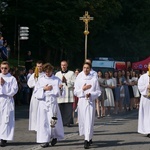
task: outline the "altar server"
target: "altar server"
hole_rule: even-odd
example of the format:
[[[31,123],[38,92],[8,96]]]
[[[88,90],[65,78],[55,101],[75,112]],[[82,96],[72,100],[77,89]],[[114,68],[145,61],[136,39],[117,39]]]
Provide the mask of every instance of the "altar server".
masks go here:
[[[1,69],[0,78],[0,131],[1,147],[2,147],[6,146],[7,142],[7,140],[13,140],[14,134],[15,119],[14,116],[14,101],[13,96],[17,93],[18,89],[17,81],[16,81],[15,77],[12,76],[9,72],[9,65],[7,61],[3,61],[1,64],[0,69]]]
[[[39,102],[39,105],[37,115],[37,143],[41,143],[41,147],[48,147],[49,145],[50,140],[52,139],[51,144],[53,147],[57,142],[57,140],[60,140],[64,138],[64,132],[61,115],[60,112],[57,101],[57,97],[61,95],[60,89],[62,88],[61,81],[61,80],[53,75],[53,67],[51,64],[47,63],[43,65],[43,70],[45,73],[46,74],[42,77],[38,79],[38,83],[36,84],[34,93],[36,97]]]
[[[148,65],[149,71],[146,73],[140,76],[139,80],[138,81],[138,88],[141,94],[141,98],[140,103],[139,110],[138,127],[138,132],[142,134],[147,134],[147,138],[148,136],[150,139],[150,83],[149,85],[150,81],[150,62]]]
[[[98,79],[98,75],[96,71],[94,71],[91,67],[90,74],[92,75]],[[88,58],[88,59],[85,60],[85,63],[89,63],[92,67],[92,60]],[[79,73],[77,77],[77,80],[79,78],[80,79],[83,75],[84,77],[84,75],[83,71]]]
[[[91,64],[85,62],[83,66],[83,70],[82,72],[83,74],[81,78],[76,79],[75,84],[74,94],[79,98],[78,105],[78,114],[79,132],[80,136],[84,135],[84,140],[85,138],[84,144],[84,148],[87,150],[92,142],[93,130],[95,114],[95,100],[101,93],[97,78],[90,73],[91,69]]]
[[[34,89],[33,89],[33,93],[31,98],[29,112],[29,130],[34,131],[36,131],[37,117],[37,112],[39,100],[38,102],[34,94]],[[36,64],[35,72],[31,75],[27,83],[30,88],[33,88],[34,88],[39,78],[43,76],[44,74],[43,70],[42,72],[42,68],[43,62],[42,61],[38,61]]]

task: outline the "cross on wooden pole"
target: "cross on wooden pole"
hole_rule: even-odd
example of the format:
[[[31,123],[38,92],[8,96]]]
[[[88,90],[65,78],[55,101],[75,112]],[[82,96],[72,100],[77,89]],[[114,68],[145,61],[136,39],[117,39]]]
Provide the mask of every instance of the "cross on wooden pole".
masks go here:
[[[85,24],[85,28],[84,32],[85,38],[85,61],[87,58],[87,37],[89,33],[88,28],[88,23],[92,20],[94,20],[94,17],[90,17],[90,14],[89,16],[88,11],[85,11],[85,15],[84,13],[83,17],[80,17],[79,20],[83,20],[83,21]]]

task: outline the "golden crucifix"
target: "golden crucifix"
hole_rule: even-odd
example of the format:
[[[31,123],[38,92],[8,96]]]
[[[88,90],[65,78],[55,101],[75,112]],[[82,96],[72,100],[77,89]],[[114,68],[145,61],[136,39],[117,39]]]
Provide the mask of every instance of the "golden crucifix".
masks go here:
[[[91,19],[92,20],[95,18],[91,17],[90,16],[88,13],[88,11],[85,11],[85,15],[82,15],[84,16],[79,18],[81,21],[82,19],[84,23],[85,21],[85,28],[84,32],[85,38],[85,61],[87,58],[87,35],[89,34],[88,27],[88,21],[89,23]]]

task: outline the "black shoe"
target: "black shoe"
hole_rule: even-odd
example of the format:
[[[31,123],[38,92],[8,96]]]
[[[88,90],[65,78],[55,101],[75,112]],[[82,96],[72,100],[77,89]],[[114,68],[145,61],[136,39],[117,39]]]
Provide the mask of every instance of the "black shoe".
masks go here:
[[[150,134],[149,134],[146,136],[150,138]]]
[[[49,146],[49,143],[45,143],[41,144],[41,147],[44,148]]]
[[[84,142],[84,147],[85,149],[89,149],[90,144],[86,139]]]
[[[92,138],[89,142],[89,145],[92,145],[93,143]]]
[[[7,142],[6,140],[2,140],[1,138],[1,144],[0,145],[1,147],[5,147]]]
[[[4,140],[5,143],[7,143],[7,140]]]
[[[51,146],[52,146],[56,145],[57,141],[57,138],[53,138],[51,142]]]

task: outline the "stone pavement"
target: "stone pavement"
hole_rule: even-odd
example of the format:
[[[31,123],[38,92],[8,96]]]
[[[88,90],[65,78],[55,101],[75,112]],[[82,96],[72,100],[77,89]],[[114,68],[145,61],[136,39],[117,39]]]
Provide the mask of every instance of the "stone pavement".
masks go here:
[[[146,135],[142,135],[137,133],[137,124],[138,110],[133,110],[129,112],[124,112],[120,114],[117,115],[113,114],[109,117],[99,118],[101,119],[95,119],[93,142],[92,146],[89,148],[92,150],[150,150],[150,138],[146,137]],[[10,141],[8,142],[8,146],[4,147],[5,148],[0,147],[0,150],[40,150],[42,149],[39,144],[36,143],[36,133],[34,132],[29,132],[28,129],[28,106],[17,106],[16,109],[16,119],[15,134],[14,141]],[[63,141],[59,141],[54,147],[49,146],[48,148],[43,148],[46,150],[84,150],[83,145],[83,137],[78,136],[78,128],[75,124],[73,127],[64,127],[65,133],[65,138]]]

